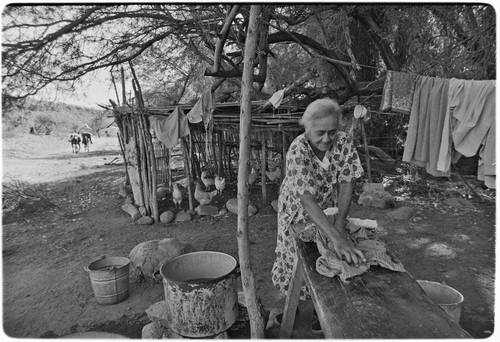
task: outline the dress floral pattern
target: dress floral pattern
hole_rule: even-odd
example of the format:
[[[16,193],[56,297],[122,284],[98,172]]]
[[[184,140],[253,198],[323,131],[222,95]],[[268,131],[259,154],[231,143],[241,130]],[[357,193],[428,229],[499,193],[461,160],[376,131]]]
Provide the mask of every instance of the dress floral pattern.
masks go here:
[[[344,132],[338,132],[331,149],[324,153],[330,164],[326,169],[322,167],[319,160],[314,153],[304,134],[299,135],[291,144],[286,156],[286,174],[280,189],[280,194],[278,200],[278,221],[277,244],[275,251],[276,257],[272,270],[272,282],[281,292],[287,292],[291,278],[293,265],[296,255],[291,234],[289,228],[291,224],[311,222],[298,197],[308,191],[315,197],[317,202],[322,209],[335,206],[337,202],[337,183],[351,182],[362,175],[363,171],[358,155],[353,145],[351,136]]]

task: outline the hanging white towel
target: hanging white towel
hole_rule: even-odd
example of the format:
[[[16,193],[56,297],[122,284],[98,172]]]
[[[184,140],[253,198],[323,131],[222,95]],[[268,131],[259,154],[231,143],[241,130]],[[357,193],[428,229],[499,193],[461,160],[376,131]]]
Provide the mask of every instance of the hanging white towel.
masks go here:
[[[268,101],[269,102],[272,104],[275,109],[279,107],[281,104],[283,100],[284,96],[284,91],[283,89],[275,92]]]

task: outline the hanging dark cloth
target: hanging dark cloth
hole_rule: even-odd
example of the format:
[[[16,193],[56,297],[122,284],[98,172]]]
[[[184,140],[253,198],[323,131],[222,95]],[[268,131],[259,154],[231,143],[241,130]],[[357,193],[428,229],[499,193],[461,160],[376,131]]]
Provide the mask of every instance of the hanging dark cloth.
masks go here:
[[[414,74],[392,71],[388,70],[387,73],[384,85],[380,110],[384,111],[389,110],[405,114],[410,114],[416,84],[419,76]]]

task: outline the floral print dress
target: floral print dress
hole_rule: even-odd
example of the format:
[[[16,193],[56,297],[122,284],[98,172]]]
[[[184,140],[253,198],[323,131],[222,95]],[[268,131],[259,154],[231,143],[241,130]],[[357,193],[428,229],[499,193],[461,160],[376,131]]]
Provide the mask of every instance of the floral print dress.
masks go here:
[[[293,265],[296,257],[296,253],[289,227],[293,224],[311,222],[298,197],[307,190],[314,196],[322,210],[337,205],[338,183],[350,182],[362,175],[363,170],[357,153],[353,145],[352,139],[346,132],[337,132],[335,140],[330,150],[325,153],[326,164],[322,163],[314,153],[304,133],[294,139],[286,155],[286,174],[280,189],[280,194],[278,200],[278,221],[277,244],[275,251],[276,257],[272,270],[272,282],[281,292],[287,292],[292,274]]]

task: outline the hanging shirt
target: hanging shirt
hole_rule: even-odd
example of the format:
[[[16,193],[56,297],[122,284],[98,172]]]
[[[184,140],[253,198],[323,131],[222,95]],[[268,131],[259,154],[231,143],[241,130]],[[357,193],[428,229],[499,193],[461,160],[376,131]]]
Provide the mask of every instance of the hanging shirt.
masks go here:
[[[467,157],[475,156],[482,144],[479,163],[478,178],[482,179],[485,167],[489,176],[495,176],[495,151],[496,131],[495,126],[496,84],[495,80],[463,80],[452,78],[450,82],[450,87],[448,100],[449,106],[446,117],[447,123],[443,128],[443,138],[440,147],[438,169],[442,170],[449,169],[451,162],[452,144],[458,153]],[[488,183],[490,187],[494,186],[492,179],[488,177]]]
[[[182,113],[182,108],[176,107],[173,113],[166,118],[161,118],[153,116],[150,117],[150,125],[156,136],[158,140],[164,144],[167,149],[173,148],[178,145],[178,140],[184,136],[188,135],[190,132],[187,119]]]
[[[411,109],[416,83],[419,77],[418,75],[388,70],[387,73],[384,85],[380,110],[391,110],[405,114],[409,114]]]
[[[442,135],[443,127],[446,122],[446,116],[448,104],[449,79],[420,76],[416,85],[411,109],[406,141],[404,146],[403,161],[412,163],[418,166],[425,167],[427,172],[435,177],[449,176],[449,170],[438,170],[439,152],[439,148],[442,139],[447,138]]]

